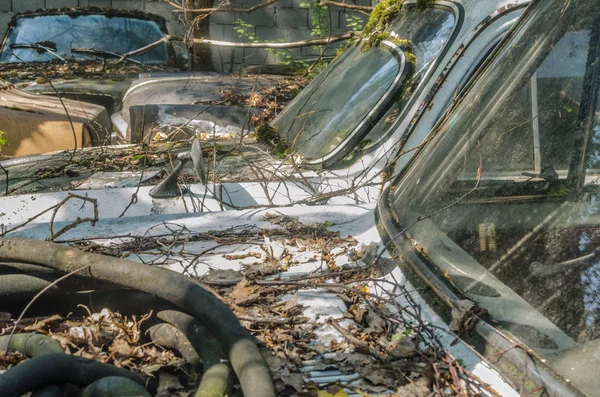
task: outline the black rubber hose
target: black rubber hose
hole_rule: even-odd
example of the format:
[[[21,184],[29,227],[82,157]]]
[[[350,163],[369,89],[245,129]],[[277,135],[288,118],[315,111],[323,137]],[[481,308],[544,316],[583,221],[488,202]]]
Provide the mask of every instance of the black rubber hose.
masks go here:
[[[245,397],[275,397],[275,390],[267,365],[258,348],[253,337],[244,329],[229,308],[215,296],[187,277],[169,270],[98,254],[84,252],[68,247],[49,242],[26,239],[0,239],[0,260],[17,261],[47,266],[67,273],[83,267],[88,267],[83,275],[137,289],[156,295],[176,305],[202,322],[217,339],[226,353],[239,380]]]
[[[161,323],[152,326],[146,331],[153,343],[168,348],[172,348],[178,351],[185,360],[189,364],[196,370],[199,371],[202,365],[200,357],[196,352],[186,337],[175,327],[169,324]]]
[[[157,313],[158,318],[177,327],[186,337],[201,357],[203,365],[203,377],[200,385],[195,394],[196,397],[218,397],[230,395],[234,377],[231,368],[226,362],[226,358],[219,344],[210,332],[199,322],[188,314],[172,310],[165,310]]]
[[[58,383],[63,384],[70,383],[81,387],[89,385],[99,379],[109,376],[117,376],[127,378],[143,386],[152,394],[156,393],[157,383],[154,379],[146,379],[141,375],[107,364],[81,357],[57,353],[42,355],[23,362],[0,375],[0,395],[4,397],[18,397],[30,391],[38,389],[44,386]]]
[[[34,296],[52,283],[40,278],[28,275],[20,274],[14,274],[12,275],[4,275],[0,276],[0,301],[4,301],[7,299],[17,299],[30,298]],[[53,286],[47,291],[51,294],[59,290],[58,286]]]
[[[84,316],[88,314],[87,308],[93,312],[98,312],[102,309],[106,308],[112,311],[117,311],[124,315],[136,315],[167,309],[178,309],[174,305],[145,292],[129,289],[106,290],[77,292],[65,292],[61,294],[48,296],[44,294],[43,298],[36,301],[31,305],[27,312],[27,317],[46,316],[50,313],[65,316],[69,314],[73,316]],[[15,299],[0,299],[0,311],[14,313],[21,313],[31,299],[30,297]]]
[[[64,275],[64,273],[43,266],[14,262],[2,262],[0,265],[0,281],[4,275],[13,275],[24,274],[51,282]],[[77,275],[74,275],[56,284],[62,289],[69,290],[86,290],[110,288],[115,288],[115,284],[111,283],[102,282]]]
[[[151,397],[145,389],[137,383],[127,378],[113,376],[109,376],[96,381],[87,386],[83,391],[81,397]]]
[[[44,354],[59,353],[65,354],[59,342],[46,335],[29,333],[11,335],[6,335],[0,336],[0,350],[11,351],[18,351],[31,358],[40,356]],[[61,384],[48,384],[34,391],[31,397],[62,397],[65,390],[65,386]]]
[[[8,335],[0,336],[0,350],[13,351],[18,351],[24,354],[28,357],[36,357],[43,354],[54,353],[64,353],[64,352],[59,342],[46,335],[30,333],[14,334],[12,338]],[[7,347],[7,345],[10,339],[10,343]]]

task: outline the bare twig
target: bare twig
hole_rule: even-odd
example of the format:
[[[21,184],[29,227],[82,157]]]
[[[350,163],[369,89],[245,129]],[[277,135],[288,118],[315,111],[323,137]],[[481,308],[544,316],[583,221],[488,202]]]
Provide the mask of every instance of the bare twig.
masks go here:
[[[98,210],[97,199],[94,199],[79,195],[69,193],[66,198],[54,206],[54,210],[52,214],[49,227],[50,237],[50,241],[52,241],[57,237],[74,228],[83,223],[90,222],[93,227],[98,220]],[[54,220],[59,208],[63,206],[66,202],[74,198],[79,199],[85,201],[93,203],[93,217],[78,218],[70,224],[65,226],[59,230],[55,235],[53,231]]]
[[[5,189],[5,195],[8,195],[9,191],[9,173],[7,169],[5,169],[0,163],[0,169],[4,172],[6,176]]]
[[[361,11],[370,12],[372,11],[374,7],[368,6],[363,6],[359,5],[342,3],[328,0],[320,0],[319,4],[322,5],[327,6],[331,6],[335,7]]]
[[[201,38],[190,39],[193,44],[204,44],[212,46],[243,48],[274,48],[278,49],[297,48],[320,45],[326,45],[331,43],[350,39],[354,37],[360,36],[360,32],[351,31],[343,34],[321,39],[315,39],[290,42],[272,42],[242,43],[221,41]],[[173,36],[165,36],[171,41],[184,41],[184,38]]]
[[[231,8],[217,7],[211,8],[193,9],[189,9],[177,8],[172,12],[177,13],[204,14],[210,14],[216,12],[248,13],[249,14],[259,9],[267,6],[277,2],[279,0],[269,0],[265,2],[254,6],[249,8]]]
[[[45,287],[33,297],[23,310],[18,318],[15,323],[11,331],[10,336],[8,340],[7,346],[10,346],[11,340],[16,330],[18,325],[28,310],[38,298],[42,296],[48,290],[53,287],[61,281],[83,270],[90,268],[89,265],[77,269],[57,279]],[[4,358],[4,363],[6,366],[6,355]]]

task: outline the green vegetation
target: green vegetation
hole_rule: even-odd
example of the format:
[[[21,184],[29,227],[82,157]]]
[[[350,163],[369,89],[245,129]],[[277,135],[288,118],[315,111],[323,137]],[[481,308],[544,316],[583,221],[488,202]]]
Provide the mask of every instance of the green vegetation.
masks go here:
[[[307,63],[293,56],[290,49],[283,49],[267,48],[266,51],[280,60],[281,64],[290,66],[292,69],[297,70],[305,69],[309,66]],[[255,43],[260,42],[260,39],[253,30],[255,29],[253,25],[242,20],[239,18],[234,21],[234,30],[238,35],[240,37],[248,39]]]
[[[389,24],[400,12],[403,6],[404,0],[383,0],[374,8],[363,31],[363,37],[369,36],[373,33],[382,32],[387,29]]]
[[[4,137],[6,133],[4,131],[0,130],[0,153],[2,148],[2,147],[6,145],[8,142],[5,137]]]
[[[283,159],[290,153],[290,149],[289,145],[286,141],[281,139],[276,128],[267,123],[260,125],[256,128],[256,137],[258,142],[266,144],[272,146],[272,153],[278,157]]]

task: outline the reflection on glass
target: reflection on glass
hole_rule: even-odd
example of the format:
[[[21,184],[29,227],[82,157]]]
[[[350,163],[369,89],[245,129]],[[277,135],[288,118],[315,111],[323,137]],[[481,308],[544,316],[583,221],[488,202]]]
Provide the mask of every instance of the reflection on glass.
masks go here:
[[[591,0],[550,0],[540,3],[528,21],[495,58],[440,129],[436,138],[419,156],[394,193],[394,210],[402,226],[410,226],[410,237],[459,289],[488,310],[497,322],[547,359],[549,363],[578,387],[592,394],[597,392],[598,374],[589,370],[590,364],[600,352],[600,106],[598,99],[600,83],[600,8]]]
[[[356,129],[378,102],[390,88],[400,72],[400,63],[390,51],[383,46],[373,48],[365,52],[360,50],[360,46],[355,46],[329,65],[308,87],[304,89],[273,123],[282,138],[286,139],[292,148],[307,159],[319,159],[330,153]]]
[[[414,91],[419,85],[427,72],[441,53],[448,43],[455,26],[455,15],[445,10],[434,8],[428,8],[424,10],[419,10],[415,7],[406,7],[404,12],[393,22],[391,30],[395,32],[400,38],[405,38],[412,41],[416,59],[415,72],[410,81],[405,84],[406,88],[403,94],[377,123],[365,138],[370,143],[375,143],[387,133],[397,120]]]
[[[11,31],[0,56],[0,62],[43,62],[56,61],[57,58],[47,52],[33,48],[11,48],[11,45],[42,44],[53,49],[59,56],[69,59],[98,59],[98,57],[79,53],[72,53],[70,49],[93,49],[122,54],[142,47],[158,40],[164,36],[156,22],[145,20],[120,17],[108,17],[101,15],[83,15],[79,16],[59,15],[49,15],[47,16],[27,17],[18,19]],[[143,55],[131,57],[138,61],[150,64],[166,64],[168,59],[166,46],[162,44]]]

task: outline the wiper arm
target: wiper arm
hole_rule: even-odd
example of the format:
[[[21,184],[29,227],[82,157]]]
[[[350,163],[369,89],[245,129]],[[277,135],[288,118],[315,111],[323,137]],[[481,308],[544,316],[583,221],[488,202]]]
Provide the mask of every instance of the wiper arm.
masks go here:
[[[102,50],[93,48],[72,48],[71,51],[73,53],[77,53],[94,56],[102,56],[106,58],[116,58],[120,59],[122,56],[122,54],[106,50]],[[137,64],[141,64],[141,62],[128,58],[125,59],[128,61]]]
[[[9,48],[14,49],[34,49],[41,53],[44,52],[48,53],[58,59],[66,63],[68,62],[66,59],[56,53],[56,47],[52,48],[53,47],[48,46],[53,44],[50,42],[41,42],[37,43],[14,43],[9,45]]]

